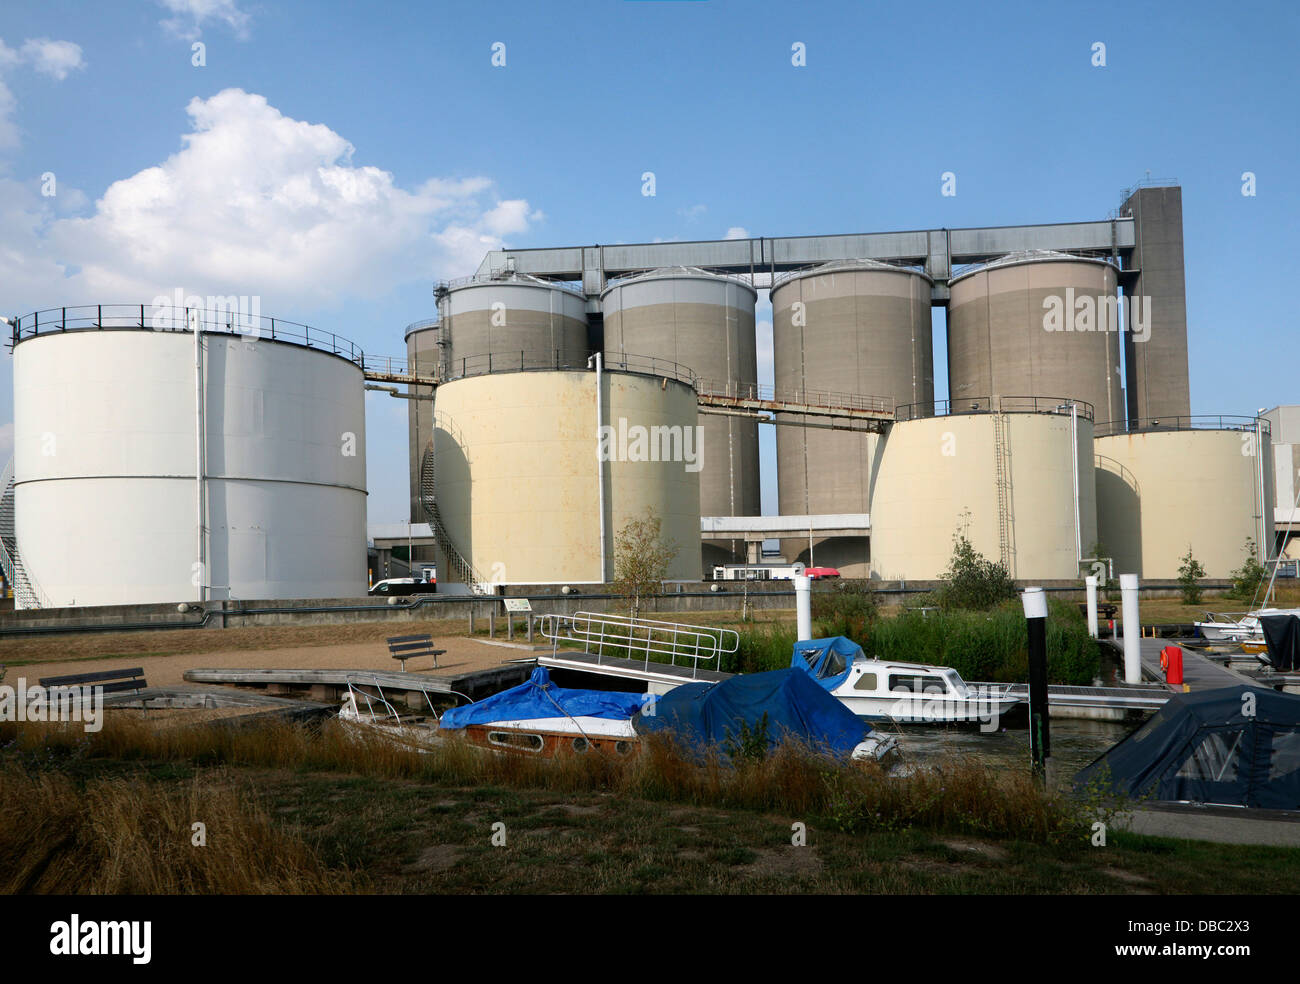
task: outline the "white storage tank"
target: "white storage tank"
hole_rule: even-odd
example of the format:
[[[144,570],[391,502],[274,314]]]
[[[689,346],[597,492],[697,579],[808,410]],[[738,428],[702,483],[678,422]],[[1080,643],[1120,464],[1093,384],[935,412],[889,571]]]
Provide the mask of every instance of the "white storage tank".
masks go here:
[[[1189,547],[1210,578],[1225,579],[1246,560],[1246,540],[1253,541],[1259,561],[1273,541],[1275,488],[1268,421],[1251,417],[1174,417],[1139,431],[1102,434],[1095,440],[1098,523],[1101,543],[1114,561],[1116,573],[1134,573],[1145,579],[1176,579]]]
[[[439,386],[436,403],[433,488],[445,532],[479,580],[501,583],[594,583],[614,579],[616,572],[615,538],[630,520],[645,517],[647,508],[660,518],[663,537],[678,547],[667,577],[694,580],[700,577],[700,494],[698,410],[695,389],[685,380],[646,373],[604,372],[599,411],[607,436],[608,461],[601,458],[596,373],[585,371],[495,373],[456,380]],[[601,475],[604,483],[604,547],[601,542]]]
[[[961,412],[896,422],[883,440],[872,504],[872,576],[884,579],[931,580],[948,570],[956,532],[963,531],[977,551],[990,560],[1003,562],[1013,578],[1077,580],[1081,561],[1096,538],[1097,514],[1093,473],[1091,407],[1081,403],[1075,415],[1064,400],[981,397],[981,406],[1001,407],[1003,412]]]
[[[274,340],[264,318],[248,334],[204,330],[197,379],[194,331],[152,329],[150,318],[117,317],[107,305],[88,314],[68,309],[65,332],[45,319],[23,319],[14,351],[15,395],[14,530],[23,565],[46,604],[53,607],[237,599],[339,598],[364,595],[366,588],[365,425],[360,351],[332,334],[277,320]]]

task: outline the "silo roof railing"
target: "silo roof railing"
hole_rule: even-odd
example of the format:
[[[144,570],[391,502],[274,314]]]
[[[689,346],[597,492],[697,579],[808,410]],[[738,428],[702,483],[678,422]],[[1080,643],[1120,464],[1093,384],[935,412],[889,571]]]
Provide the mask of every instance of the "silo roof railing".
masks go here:
[[[1070,415],[1072,406],[1077,406],[1079,418],[1095,420],[1093,405],[1085,401],[1062,397],[1001,396],[996,397],[978,396],[952,400],[900,405],[895,410],[895,420],[902,421],[938,416],[973,414],[985,414],[993,412],[1012,413],[1040,413]]]
[[[447,367],[442,382],[483,375],[535,371],[585,371],[595,367],[586,355],[564,355],[556,348],[549,357],[540,357],[522,350],[517,354],[499,352],[459,358]],[[626,372],[673,379],[695,388],[696,376],[688,367],[672,361],[654,357],[623,353],[611,353],[603,355],[603,368],[607,371]]]
[[[40,335],[87,331],[124,331],[191,332],[196,325],[205,333],[231,334],[251,340],[266,340],[297,345],[342,357],[364,369],[364,352],[352,342],[334,333],[292,321],[266,316],[242,309],[247,298],[232,296],[205,298],[211,305],[191,306],[138,304],[80,305],[36,311],[18,318],[12,330],[12,345]]]
[[[406,326],[403,333],[404,338],[417,331],[429,329],[437,329],[440,323],[437,317],[414,321]]]
[[[1095,437],[1170,431],[1211,430],[1254,432],[1258,424],[1262,435],[1271,436],[1271,424],[1267,418],[1244,415],[1164,415],[1164,416],[1105,422],[1098,424],[1095,431]]]
[[[869,258],[835,260],[813,264],[795,269],[779,275],[770,283],[770,289],[774,290],[789,282],[811,276],[828,275],[843,272],[879,272],[913,274],[921,277],[933,283],[933,278],[922,268],[911,264],[895,263]]]
[[[570,281],[550,280],[514,271],[494,271],[489,273],[480,273],[438,282],[435,286],[435,293],[471,286],[497,284],[553,288],[576,294],[585,298],[580,285],[576,285]]]

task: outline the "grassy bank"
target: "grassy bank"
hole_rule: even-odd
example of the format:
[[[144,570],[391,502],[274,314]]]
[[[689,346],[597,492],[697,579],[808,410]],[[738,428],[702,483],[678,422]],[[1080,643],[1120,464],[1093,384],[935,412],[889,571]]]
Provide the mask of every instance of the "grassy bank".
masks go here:
[[[579,758],[550,764],[521,758],[483,758],[461,749],[421,756],[324,729],[317,733],[279,726],[241,733],[193,729],[159,732],[138,722],[116,720],[95,737],[8,727],[0,733],[0,885],[5,892],[310,892],[754,893],[769,892],[958,893],[1300,892],[1300,851],[1182,843],[1112,833],[1106,847],[1090,847],[1079,806],[1042,791],[1027,780],[954,763],[924,775],[887,780],[872,769],[845,770],[793,750],[737,769],[691,765],[664,745],[634,762]],[[207,824],[208,846],[192,847],[193,821]],[[806,846],[793,845],[794,824],[805,825]]]
[[[867,656],[880,659],[952,666],[967,680],[1002,682],[1026,681],[1028,673],[1027,629],[1019,602],[990,612],[909,612],[890,617],[879,617],[868,623],[829,616],[814,623],[817,636],[846,634],[861,646]],[[1050,683],[1089,685],[1101,669],[1097,644],[1089,637],[1084,619],[1069,604],[1052,602],[1048,627],[1048,674]],[[724,662],[723,668],[732,672],[758,672],[789,667],[797,632],[787,624],[770,624],[742,628],[739,653]]]

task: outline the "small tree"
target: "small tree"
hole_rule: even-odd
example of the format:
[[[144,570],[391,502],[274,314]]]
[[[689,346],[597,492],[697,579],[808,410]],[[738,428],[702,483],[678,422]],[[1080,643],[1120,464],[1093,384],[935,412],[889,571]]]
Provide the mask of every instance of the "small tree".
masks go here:
[[[615,540],[615,588],[618,593],[629,599],[630,617],[638,618],[643,597],[657,593],[678,550],[675,542],[663,539],[661,518],[648,506],[645,515],[628,521],[617,534]]]
[[[1245,600],[1254,599],[1267,575],[1266,568],[1258,561],[1256,544],[1253,538],[1247,537],[1244,547],[1246,558],[1241,567],[1229,572],[1233,585],[1228,594],[1232,598]]]
[[[1202,598],[1202,590],[1197,580],[1206,576],[1206,570],[1193,556],[1192,547],[1190,543],[1187,554],[1182,557],[1178,580],[1181,586],[1181,591],[1184,604],[1191,605],[1196,605],[1200,603]]]
[[[953,609],[986,610],[994,608],[1002,602],[1017,596],[1015,583],[1004,565],[987,559],[976,550],[963,529],[954,533],[954,549],[948,570],[939,578],[943,582],[934,595],[939,607],[946,610]]]

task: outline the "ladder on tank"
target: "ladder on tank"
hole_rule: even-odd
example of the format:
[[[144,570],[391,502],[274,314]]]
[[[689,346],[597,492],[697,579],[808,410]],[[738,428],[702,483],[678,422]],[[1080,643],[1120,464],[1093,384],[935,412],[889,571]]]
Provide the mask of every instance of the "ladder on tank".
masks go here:
[[[0,477],[0,566],[3,570],[6,581],[13,590],[16,607],[22,609],[49,608],[49,602],[23,565],[16,540],[14,469],[14,462],[12,457]]]
[[[468,585],[473,594],[485,594],[483,586],[484,580],[465,557],[459,552],[447,531],[441,517],[434,494],[434,453],[431,445],[426,448],[422,457],[418,497],[421,506],[429,520],[435,539],[457,579]]]
[[[1012,502],[1008,459],[1009,453],[1006,435],[1006,417],[995,402],[993,410],[993,419],[995,462],[995,484],[998,506],[1000,562],[1011,577],[1015,578],[1014,519],[1012,513]]]

